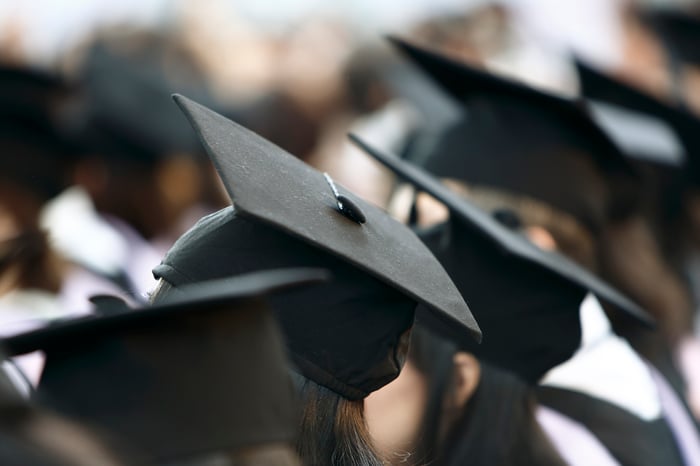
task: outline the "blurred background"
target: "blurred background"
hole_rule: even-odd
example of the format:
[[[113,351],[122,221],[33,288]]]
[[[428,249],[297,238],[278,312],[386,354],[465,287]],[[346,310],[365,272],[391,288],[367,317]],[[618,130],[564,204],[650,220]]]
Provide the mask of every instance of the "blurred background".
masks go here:
[[[387,43],[386,35],[395,35],[489,70],[574,97],[580,90],[573,58],[580,59],[656,97],[700,115],[700,61],[675,62],[647,15],[661,10],[696,15],[699,2],[690,0],[335,0],[256,1],[249,0],[0,0],[0,149],[6,156],[0,158],[0,309],[35,309],[39,317],[65,314],[67,309],[87,311],[86,295],[121,292],[134,301],[142,301],[155,284],[151,271],[175,240],[201,216],[230,203],[195,136],[169,95],[181,92],[264,136],[375,204],[387,208],[395,185],[388,173],[346,141],[351,130],[375,147],[404,156],[414,150],[421,132],[444,127],[459,115],[457,105],[435,88]],[[700,302],[700,254],[694,254],[690,263],[695,303]],[[24,329],[7,327],[10,321],[27,322],[11,312],[0,315],[0,328],[5,335]],[[695,196],[691,211],[695,238],[700,238],[700,196]],[[20,290],[34,290],[29,305]],[[677,325],[686,333],[692,324],[685,321]],[[700,334],[700,319],[696,319],[695,335]],[[700,354],[700,346],[694,341],[694,355]]]

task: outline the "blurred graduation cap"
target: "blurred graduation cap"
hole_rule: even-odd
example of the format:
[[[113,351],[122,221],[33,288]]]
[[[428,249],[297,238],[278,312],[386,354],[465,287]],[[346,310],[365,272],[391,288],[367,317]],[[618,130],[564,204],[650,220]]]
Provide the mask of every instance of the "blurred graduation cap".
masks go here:
[[[267,443],[293,441],[296,423],[293,389],[287,373],[278,327],[261,296],[287,288],[313,284],[328,277],[324,271],[310,269],[276,269],[183,288],[162,304],[101,317],[93,316],[59,322],[39,330],[6,338],[0,343],[9,356],[40,350],[46,352],[46,364],[37,392],[37,401],[61,414],[96,427],[156,461],[183,459]]]
[[[45,201],[53,197],[66,187],[66,171],[74,155],[75,147],[70,139],[61,131],[59,119],[59,108],[62,101],[72,92],[71,86],[59,77],[50,73],[28,68],[0,66],[0,175],[5,181],[14,183],[38,196],[39,201]]]
[[[619,110],[634,119],[643,118],[653,123],[657,130],[647,128],[645,136],[630,132],[626,137],[630,143],[621,145],[629,156],[642,160],[648,160],[660,165],[664,165],[686,169],[688,180],[696,185],[700,183],[700,168],[695,154],[700,152],[700,120],[687,110],[667,104],[647,94],[608,76],[581,61],[577,61],[576,65],[583,95],[595,103],[593,108],[598,107],[597,113],[605,119],[605,111],[610,114],[610,109]],[[608,115],[610,130],[615,131],[612,127],[619,124],[625,117],[615,119],[613,115]],[[654,136],[656,141],[653,145],[647,138]],[[636,145],[632,139],[630,135],[637,139]],[[640,144],[643,139],[646,144]],[[642,145],[648,146],[645,150]]]
[[[170,95],[173,91],[164,72],[155,65],[130,58],[127,52],[121,52],[105,43],[98,42],[89,49],[81,74],[81,83],[84,89],[82,98],[74,109],[72,132],[84,141],[84,151],[89,154],[97,153],[101,155],[147,163],[153,163],[175,154],[197,154],[200,148],[190,126],[182,115],[173,111]]]
[[[463,117],[445,129],[423,153],[414,155],[413,160],[438,176],[454,178],[475,185],[489,186],[538,199],[571,214],[595,232],[609,216],[624,216],[636,203],[636,175],[617,147],[592,119],[580,101],[537,90],[520,83],[485,72],[395,38],[390,38],[394,45],[412,60],[446,92],[463,105]]]
[[[322,266],[333,271],[336,280],[326,286],[282,298],[274,307],[281,322],[293,360],[303,375],[349,399],[361,399],[399,375],[402,364],[400,355],[402,335],[411,327],[417,302],[425,304],[423,319],[438,333],[458,339],[480,339],[481,333],[462,297],[438,261],[410,230],[379,209],[360,199],[292,155],[222,116],[182,96],[174,96],[177,103],[190,120],[211,158],[232,200],[233,206],[203,219],[177,241],[153,273],[176,286],[191,282],[280,266]]]
[[[653,320],[633,302],[586,270],[557,253],[544,251],[451,191],[433,176],[408,162],[374,149],[352,134],[352,141],[389,169],[446,205],[451,213],[450,222],[421,233],[422,237],[436,254],[471,304],[485,336],[480,347],[472,345],[469,349],[483,359],[513,371],[529,381],[536,382],[546,371],[568,359],[580,345],[581,332],[579,317],[579,307],[586,293],[590,292],[619,311],[622,317],[646,326],[653,326]]]

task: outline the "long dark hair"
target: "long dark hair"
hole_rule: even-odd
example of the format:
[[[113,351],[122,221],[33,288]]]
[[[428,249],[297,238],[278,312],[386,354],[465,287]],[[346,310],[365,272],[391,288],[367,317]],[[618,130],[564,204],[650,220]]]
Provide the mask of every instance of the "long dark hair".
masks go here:
[[[439,455],[437,464],[447,466],[468,464],[472,465],[497,466],[566,465],[554,449],[537,422],[534,414],[535,406],[534,396],[530,388],[513,374],[482,363],[480,382],[472,398],[468,402],[462,414],[449,432]]]
[[[557,453],[536,421],[534,395],[530,387],[513,374],[482,362],[480,381],[473,395],[461,411],[445,410],[454,394],[455,376],[452,360],[457,348],[425,332],[414,330],[410,357],[416,366],[429,379],[429,397],[423,421],[422,432],[416,451],[417,458],[427,464],[443,466],[473,465],[478,466],[543,465],[562,466],[566,464]]]
[[[291,373],[301,400],[301,414],[300,427],[296,444],[298,452],[305,466],[382,466],[384,463],[374,448],[364,417],[364,400],[351,401],[300,375]]]

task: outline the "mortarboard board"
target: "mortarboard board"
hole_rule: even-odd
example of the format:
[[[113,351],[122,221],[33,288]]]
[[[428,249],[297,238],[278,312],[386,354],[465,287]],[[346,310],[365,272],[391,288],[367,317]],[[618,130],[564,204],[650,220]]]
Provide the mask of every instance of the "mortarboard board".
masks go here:
[[[397,356],[401,335],[412,326],[416,303],[425,303],[425,312],[419,317],[440,334],[460,339],[480,338],[480,332],[466,304],[445,271],[432,254],[410,230],[379,209],[361,200],[322,174],[268,141],[208,109],[182,96],[175,96],[175,100],[191,122],[212,160],[232,200],[233,206],[203,219],[175,243],[153,274],[176,286],[204,279],[281,266],[322,266],[333,271],[336,280],[326,286],[295,296],[285,296],[276,308],[292,358],[304,376],[350,399],[361,399],[397,376],[403,363]]]
[[[162,304],[102,317],[92,316],[59,322],[44,328],[4,339],[1,344],[10,356],[42,349],[46,354],[46,365],[36,394],[37,402],[61,414],[96,427],[154,460],[184,459],[266,443],[293,441],[296,423],[293,390],[287,371],[277,324],[260,296],[286,288],[312,284],[328,277],[324,271],[309,269],[277,269],[181,288]]]
[[[414,155],[413,159],[435,175],[462,180],[473,185],[490,186],[540,200],[571,214],[595,232],[609,216],[625,215],[636,203],[636,174],[615,145],[590,117],[580,101],[534,89],[521,83],[500,77],[396,39],[390,40],[446,92],[463,105],[464,114],[458,121],[447,127],[425,153]]]
[[[684,165],[687,169],[688,180],[694,184],[700,183],[700,170],[698,166],[696,153],[700,153],[700,120],[687,110],[667,104],[626,84],[607,76],[581,61],[577,61],[576,65],[583,95],[589,99],[649,116],[661,122],[673,131],[673,134],[681,144],[681,156]],[[668,153],[660,152],[656,157],[656,162],[668,165]]]
[[[449,223],[424,231],[421,235],[442,262],[474,309],[485,335],[482,344],[470,348],[475,354],[495,364],[508,368],[530,381],[537,381],[546,371],[569,358],[580,345],[579,307],[586,293],[591,292],[620,311],[626,316],[642,324],[651,325],[653,320],[633,302],[586,270],[559,254],[542,250],[517,233],[505,227],[495,219],[452,192],[429,173],[405,161],[372,148],[355,136],[351,136],[352,140],[374,158],[401,177],[445,204],[452,213]]]

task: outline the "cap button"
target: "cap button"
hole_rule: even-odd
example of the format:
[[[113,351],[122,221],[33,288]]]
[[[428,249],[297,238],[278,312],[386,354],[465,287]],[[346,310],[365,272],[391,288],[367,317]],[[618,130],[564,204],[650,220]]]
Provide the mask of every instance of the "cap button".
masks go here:
[[[337,198],[337,204],[340,212],[350,219],[360,224],[364,224],[366,221],[366,216],[358,206],[345,196],[339,195]]]
[[[332,191],[336,199],[337,206],[340,212],[347,218],[359,224],[364,224],[366,221],[366,217],[358,205],[353,202],[347,197],[343,195],[340,195],[334,182],[328,173],[324,173],[324,176]]]

